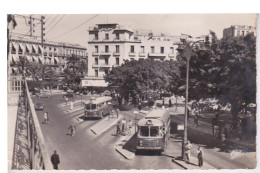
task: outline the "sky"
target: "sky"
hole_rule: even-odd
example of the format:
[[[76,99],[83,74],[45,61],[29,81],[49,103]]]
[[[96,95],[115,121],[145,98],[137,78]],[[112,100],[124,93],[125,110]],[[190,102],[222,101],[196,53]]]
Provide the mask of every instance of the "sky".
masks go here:
[[[217,34],[218,38],[222,38],[223,34],[223,29],[231,26],[232,25],[245,25],[256,26],[256,14],[50,14],[44,15],[46,23],[45,26],[46,39],[49,41],[59,41],[64,42],[77,43],[83,46],[86,46],[88,39],[88,28],[96,24],[105,23],[117,23],[121,25],[126,25],[130,26],[134,29],[151,30],[156,33],[164,33],[174,35],[179,35],[182,33],[191,35],[195,37],[208,34],[210,29]],[[29,26],[24,25],[26,20],[28,24],[28,18],[16,17],[18,25],[14,32],[18,33],[27,34],[30,29]],[[40,25],[36,25],[35,31],[40,31]],[[39,15],[33,15],[33,17],[38,18],[41,16]],[[25,14],[25,16],[29,16],[29,14]]]

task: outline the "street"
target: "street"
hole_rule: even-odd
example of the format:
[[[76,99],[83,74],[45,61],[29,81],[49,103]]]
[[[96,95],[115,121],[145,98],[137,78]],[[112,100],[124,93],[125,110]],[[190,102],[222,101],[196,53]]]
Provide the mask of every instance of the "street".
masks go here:
[[[41,102],[45,104],[45,111],[37,111],[39,121],[43,121],[43,113],[48,111],[50,120],[49,124],[41,123],[42,132],[49,152],[51,155],[55,149],[60,156],[61,162],[58,169],[99,169],[97,170],[104,169],[183,169],[171,161],[171,156],[163,153],[161,156],[153,155],[136,155],[133,160],[127,160],[114,150],[115,145],[118,141],[119,137],[115,136],[116,129],[114,125],[108,130],[102,134],[97,136],[90,131],[90,127],[96,124],[99,120],[76,121],[76,117],[84,112],[79,110],[77,113],[65,114],[58,106],[59,104],[65,102],[61,95],[58,96],[52,96],[51,99],[45,98],[37,99],[33,99],[34,103]],[[66,135],[71,120],[76,123],[77,130],[74,136]],[[120,113],[128,119],[134,119],[133,111],[126,111]],[[174,145],[170,144],[169,151],[178,151],[174,149]],[[140,114],[137,118],[142,118],[139,116],[145,116]]]

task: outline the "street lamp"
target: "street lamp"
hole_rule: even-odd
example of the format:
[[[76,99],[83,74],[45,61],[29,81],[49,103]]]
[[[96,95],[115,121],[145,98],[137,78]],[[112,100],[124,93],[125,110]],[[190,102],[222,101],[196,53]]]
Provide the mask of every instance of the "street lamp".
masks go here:
[[[81,107],[82,105],[82,98],[83,94],[82,93],[80,94],[81,98]]]
[[[187,113],[188,113],[187,109],[188,105],[188,94],[189,76],[189,63],[192,53],[192,49],[195,44],[199,42],[203,42],[205,40],[200,40],[193,42],[189,41],[188,43],[186,40],[181,39],[181,40],[183,43],[182,45],[181,43],[177,49],[182,55],[186,57],[186,81],[185,98],[185,109],[184,126],[184,134],[182,144],[182,159],[184,159],[185,155],[185,145],[187,142],[187,121],[188,117]],[[188,37],[191,38],[193,37]],[[203,48],[202,50],[204,50]]]

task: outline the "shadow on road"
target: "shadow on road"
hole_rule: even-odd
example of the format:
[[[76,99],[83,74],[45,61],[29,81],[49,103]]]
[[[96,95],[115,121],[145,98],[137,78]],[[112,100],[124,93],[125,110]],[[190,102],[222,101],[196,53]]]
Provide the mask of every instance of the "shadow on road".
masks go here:
[[[234,150],[239,150],[242,152],[255,152],[255,150],[248,148],[245,147],[226,140],[227,141],[221,141],[221,140],[216,138],[215,136],[203,133],[198,131],[194,129],[188,129],[188,140],[192,143],[197,145],[202,146],[205,148],[211,149],[215,148],[219,148],[219,152],[223,152],[230,153]],[[181,140],[183,135],[183,131],[179,131],[177,130],[177,126],[178,124],[172,121],[171,124],[171,133],[175,135],[172,135],[173,141],[176,140]]]

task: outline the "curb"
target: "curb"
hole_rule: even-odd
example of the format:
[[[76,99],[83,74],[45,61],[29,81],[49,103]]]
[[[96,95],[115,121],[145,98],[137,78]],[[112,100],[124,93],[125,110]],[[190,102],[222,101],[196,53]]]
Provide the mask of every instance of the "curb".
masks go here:
[[[173,157],[172,162],[173,162],[184,169],[195,170],[207,170],[212,169],[210,170],[214,169],[218,169],[216,168],[211,165],[210,165],[204,161],[204,166],[201,168],[196,165],[193,164],[195,163],[192,163],[188,164],[181,160],[177,160],[174,158]],[[196,159],[195,157],[191,156],[190,159],[192,160]]]
[[[126,150],[121,147],[123,146],[117,146],[119,145],[115,146],[115,150],[120,153],[123,157],[129,160],[132,160],[135,156],[135,154]]]

